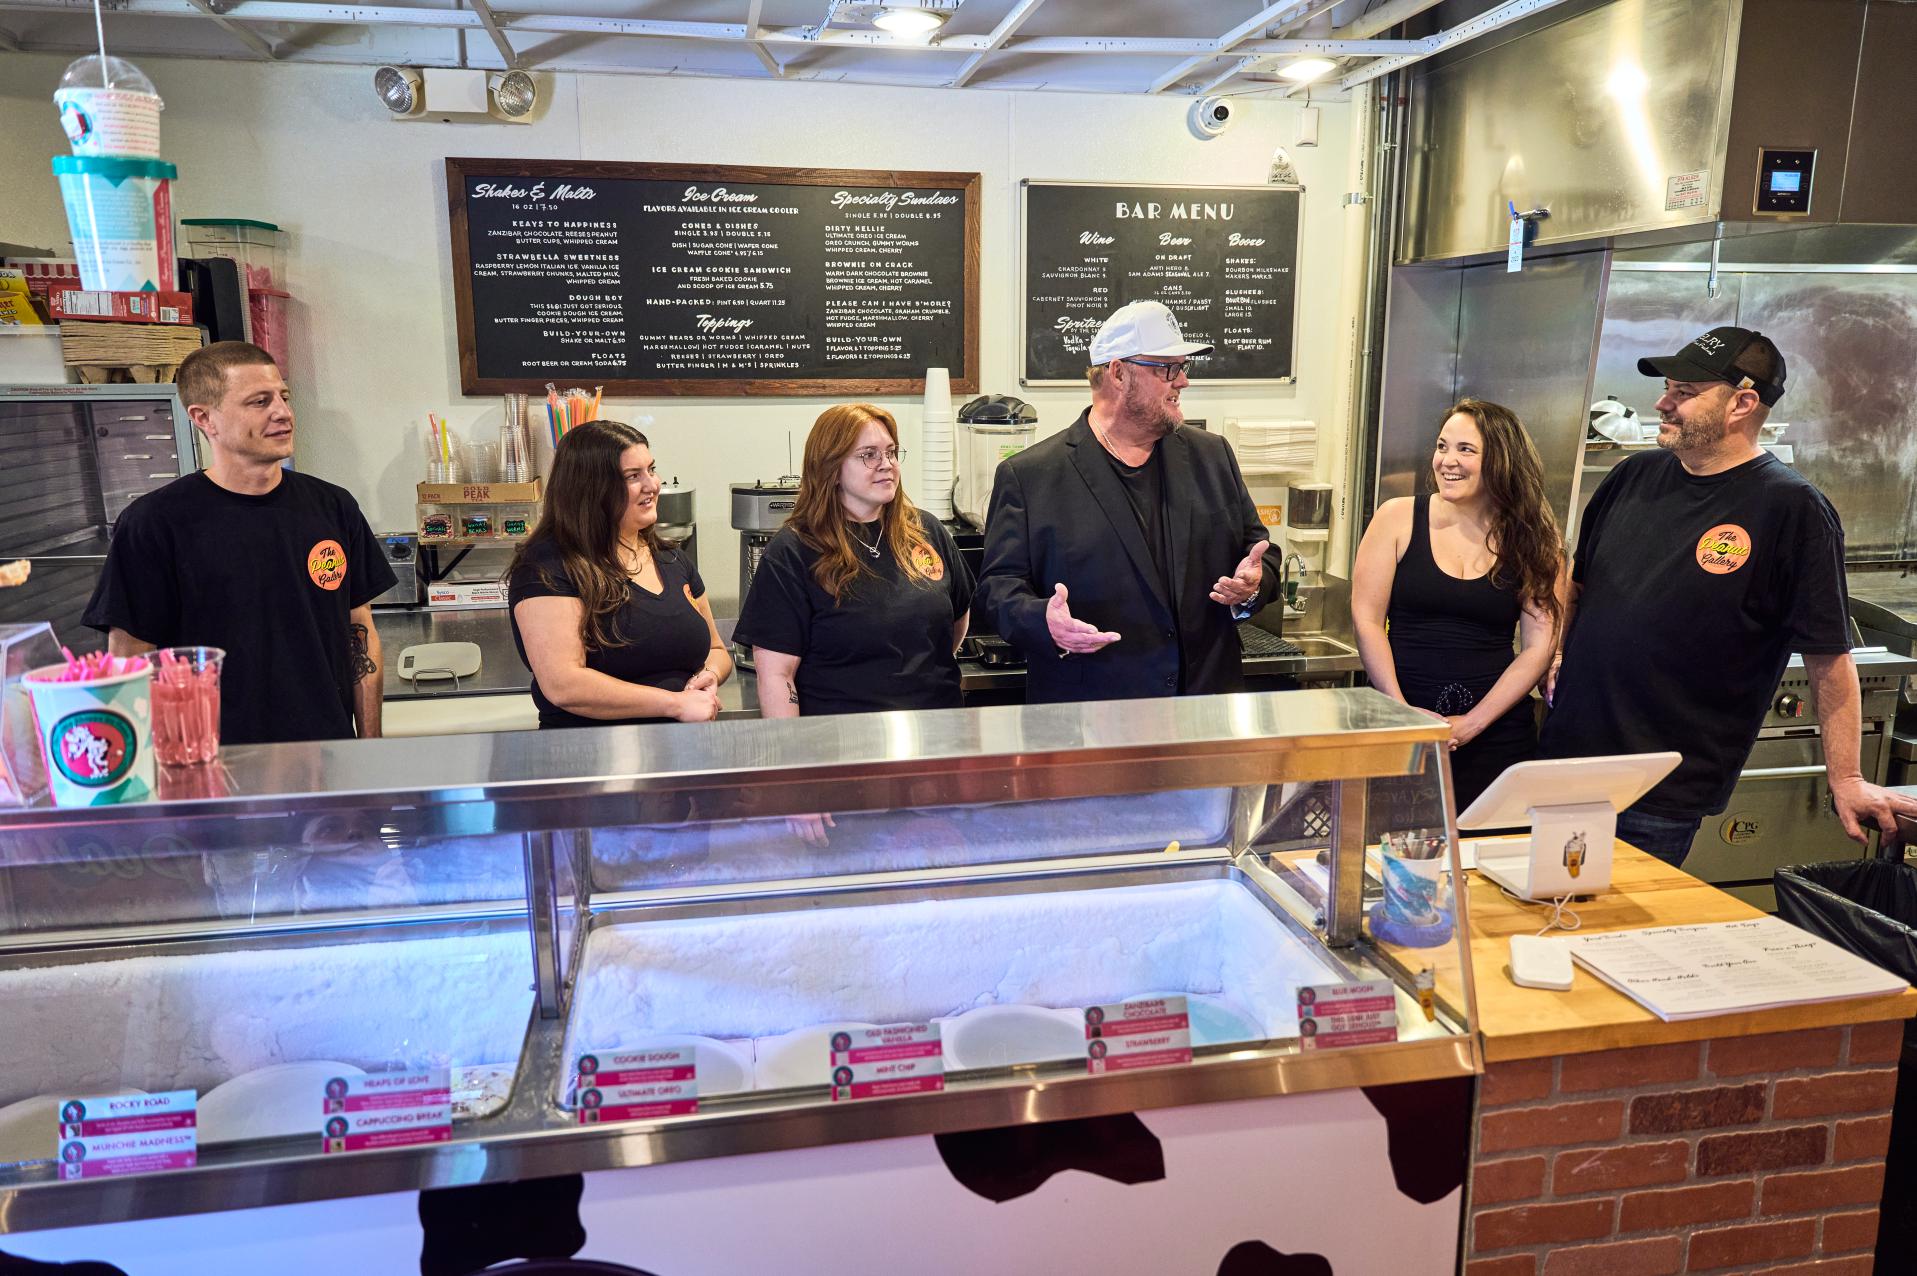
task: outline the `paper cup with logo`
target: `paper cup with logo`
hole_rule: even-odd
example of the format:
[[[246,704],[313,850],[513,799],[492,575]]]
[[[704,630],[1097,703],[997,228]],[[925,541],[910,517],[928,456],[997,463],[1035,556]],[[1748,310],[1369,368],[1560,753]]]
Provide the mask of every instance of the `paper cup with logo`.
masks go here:
[[[173,164],[151,159],[95,158],[56,156],[51,165],[58,178],[83,286],[90,291],[164,291],[175,286],[174,228],[169,189],[178,172]]]
[[[153,157],[159,153],[161,98],[151,93],[102,88],[65,88],[55,93],[60,119],[74,155],[92,157]]]
[[[67,682],[53,681],[65,672],[61,664],[29,671],[22,680],[30,697],[47,768],[49,789],[56,806],[88,806],[146,800],[154,795],[156,767],[151,738],[151,670],[143,661],[136,670],[88,681]]]

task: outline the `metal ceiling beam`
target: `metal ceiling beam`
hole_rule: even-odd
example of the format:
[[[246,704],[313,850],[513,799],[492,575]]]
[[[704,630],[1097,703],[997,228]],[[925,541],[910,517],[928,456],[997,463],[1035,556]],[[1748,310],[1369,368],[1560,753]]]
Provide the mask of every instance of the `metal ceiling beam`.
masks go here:
[[[1278,55],[1258,52],[1264,46],[1256,41],[1241,47],[1240,52],[1249,52],[1255,55],[1242,60],[1225,74],[1194,90],[1198,94],[1206,93],[1237,75],[1249,75],[1264,68]],[[1344,0],[1318,0],[1302,12],[1281,21],[1272,36],[1282,36],[1337,7]]]
[[[1188,58],[1154,81],[1148,91],[1156,95],[1181,80],[1193,70],[1218,56],[1228,53],[1249,36],[1266,28],[1290,20],[1290,12],[1306,7],[1295,0],[1283,0],[1282,3],[1270,5],[1237,27],[1229,31],[1217,41],[1214,50]]]
[[[581,34],[777,44],[871,48],[898,51],[991,52],[991,36],[953,36],[924,45],[904,44],[884,32],[826,31],[795,27],[750,29],[744,24],[555,15],[496,13],[499,29],[507,33]],[[483,31],[485,26],[475,11],[437,8],[409,8],[277,0],[235,0],[223,8],[226,21],[320,25],[387,26]],[[1100,56],[1179,56],[1209,50],[1214,42],[1150,37],[1009,37],[1001,48],[1006,52]],[[153,17],[204,17],[203,0],[116,0],[114,12]],[[0,0],[0,10],[91,14],[91,0]],[[1273,56],[1320,48],[1325,41],[1279,41],[1248,44],[1246,50]],[[1394,51],[1410,51],[1414,46],[1407,44]]]
[[[1426,59],[1440,52],[1559,5],[1565,0],[1508,0],[1505,4],[1449,29],[1435,34],[1419,42],[1424,47],[1419,52],[1378,59],[1337,81],[1341,89],[1349,89]]]
[[[1384,4],[1367,12],[1344,27],[1335,29],[1330,34],[1332,39],[1363,39],[1389,29],[1436,6],[1441,0],[1388,0]]]
[[[744,25],[748,34],[749,46],[754,55],[774,78],[785,78],[786,69],[766,47],[764,43],[754,37],[759,29],[764,0],[750,0]]]
[[[988,36],[988,46],[976,52],[962,65],[952,81],[952,87],[964,87],[992,53],[1004,46],[1045,0],[1020,0]]]
[[[277,60],[277,55],[272,45],[256,33],[229,19],[213,7],[209,0],[188,0],[193,8],[212,20],[215,24],[267,60]]]
[[[1369,38],[1433,6],[1436,0],[1390,0],[1354,22],[1317,39],[1246,39],[1277,11],[1281,30],[1290,30],[1333,7],[1340,0],[1313,0],[1268,6],[1218,40],[1106,37],[1017,37],[1016,31],[1043,0],[1020,0],[989,36],[952,36],[926,44],[903,44],[885,33],[758,26],[764,0],[750,0],[745,24],[493,12],[486,0],[472,0],[472,9],[414,8],[284,0],[109,0],[116,12],[152,17],[209,18],[264,58],[276,58],[275,48],[244,23],[278,23],[302,26],[373,26],[482,31],[492,39],[509,66],[518,61],[505,34],[512,32],[700,40],[747,45],[774,76],[882,83],[965,84],[985,57],[999,52],[1091,56],[1169,56],[1187,59],[1182,70],[1155,80],[1151,91],[1161,91],[1196,66],[1220,56],[1228,41],[1234,64],[1192,92],[1208,93],[1251,67],[1272,58],[1313,54],[1343,59],[1362,57],[1374,59],[1335,83],[1347,90],[1559,4],[1564,0],[1511,0],[1492,11],[1421,40],[1382,40]],[[909,52],[920,50],[970,54],[957,77],[914,77],[825,67],[798,74],[780,63],[766,46],[784,43]],[[90,15],[93,0],[0,0],[0,10]],[[1019,87],[1106,93],[1111,88],[1046,82]],[[656,74],[686,73],[677,67],[609,67]],[[20,51],[19,38],[0,30],[0,48]]]
[[[517,68],[519,64],[518,55],[506,37],[486,0],[465,0],[480,22],[502,59],[505,69],[510,70]]]
[[[463,10],[300,2],[296,0],[238,0],[223,7],[223,17],[235,21],[280,23],[303,25],[393,26],[480,31],[484,28],[475,12]],[[582,33],[741,42],[748,35],[743,24],[505,14],[497,18],[503,30],[553,34]],[[114,12],[155,17],[200,17],[205,12],[190,0],[117,0],[112,6]],[[92,0],[0,0],[0,10],[92,14]]]

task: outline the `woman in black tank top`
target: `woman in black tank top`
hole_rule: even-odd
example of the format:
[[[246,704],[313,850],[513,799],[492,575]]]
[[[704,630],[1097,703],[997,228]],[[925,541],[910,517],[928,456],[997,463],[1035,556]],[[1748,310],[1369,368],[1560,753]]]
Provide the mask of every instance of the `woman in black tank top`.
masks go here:
[[[1463,811],[1508,765],[1535,756],[1535,724],[1530,695],[1548,668],[1561,609],[1562,547],[1555,520],[1545,502],[1541,467],[1535,447],[1514,414],[1497,404],[1466,398],[1446,413],[1425,485],[1436,494],[1393,499],[1379,508],[1360,545],[1353,573],[1353,616],[1360,652],[1371,684],[1405,702],[1445,717],[1452,725],[1450,748],[1457,809]]]

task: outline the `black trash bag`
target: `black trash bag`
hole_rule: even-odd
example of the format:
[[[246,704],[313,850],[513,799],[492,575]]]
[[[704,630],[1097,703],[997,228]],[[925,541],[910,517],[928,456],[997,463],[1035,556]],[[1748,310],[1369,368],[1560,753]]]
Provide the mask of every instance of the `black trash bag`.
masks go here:
[[[1778,913],[1782,919],[1917,984],[1917,868],[1891,860],[1862,859],[1780,868],[1773,874]],[[1886,1167],[1874,1272],[1879,1276],[1908,1272],[1909,1255],[1917,1252],[1917,1021],[1907,1021],[1899,1069]]]
[[[1912,982],[1917,984],[1917,869],[1900,862],[1875,859],[1857,859],[1779,868],[1773,877],[1779,917]]]

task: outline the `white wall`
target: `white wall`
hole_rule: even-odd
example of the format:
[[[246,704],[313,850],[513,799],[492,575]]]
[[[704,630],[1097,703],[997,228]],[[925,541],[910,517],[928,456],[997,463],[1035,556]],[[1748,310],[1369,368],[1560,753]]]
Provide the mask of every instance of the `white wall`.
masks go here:
[[[1295,385],[1188,390],[1185,413],[1217,424],[1228,415],[1316,419],[1327,459],[1343,446],[1335,416],[1342,365],[1335,320],[1345,240],[1339,208],[1347,173],[1348,106],[1325,103],[1321,147],[1295,148],[1297,104],[1240,98],[1241,118],[1223,138],[1201,143],[1184,126],[1189,99],[914,89],[659,77],[562,75],[546,80],[551,102],[532,126],[394,123],[373,98],[367,69],[140,58],[165,99],[163,153],[181,168],[174,199],[177,216],[245,216],[275,222],[291,232],[288,272],[296,330],[290,372],[299,411],[298,466],[354,490],[377,531],[411,527],[426,412],[446,414],[464,437],[496,437],[499,401],[459,396],[443,164],[446,155],[980,171],[983,175],[982,388],[1021,394],[1039,407],[1041,435],[1066,427],[1088,399],[1080,389],[1019,389],[1017,186],[1022,178],[1210,184],[1264,182],[1275,143],[1290,148],[1306,186]],[[729,527],[728,482],[782,473],[826,399],[618,400],[606,416],[653,415],[651,434],[663,473],[697,487],[702,566],[720,614],[736,609],[736,537]],[[0,239],[66,249],[67,229],[47,157],[67,151],[50,99],[66,57],[0,54]],[[918,451],[919,403],[908,397],[884,401],[899,415],[908,450]],[[1261,502],[1280,499],[1280,488],[1254,488]]]

